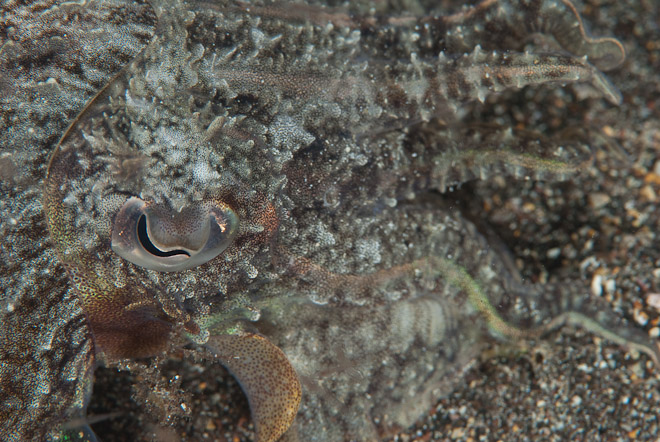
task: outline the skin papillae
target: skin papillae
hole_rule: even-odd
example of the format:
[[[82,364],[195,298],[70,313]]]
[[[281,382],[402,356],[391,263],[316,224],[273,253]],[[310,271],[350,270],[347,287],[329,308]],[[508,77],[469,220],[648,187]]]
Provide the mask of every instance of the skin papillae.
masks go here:
[[[143,18],[141,25],[120,26],[127,42],[120,56],[94,43],[106,58],[125,61],[124,69],[74,68],[92,86],[72,91],[70,125],[65,131],[62,122],[39,140],[44,145],[63,135],[52,153],[42,195],[47,224],[60,266],[58,284],[35,284],[31,304],[6,298],[16,323],[22,316],[48,317],[44,309],[66,310],[56,313],[58,324],[45,325],[56,344],[44,344],[42,334],[15,329],[3,337],[3,422],[12,422],[5,433],[18,439],[41,435],[85,408],[95,358],[109,363],[165,353],[191,339],[201,354],[226,366],[247,393],[259,442],[280,440],[377,440],[408,426],[429,408],[439,391],[446,390],[492,338],[511,339],[533,337],[568,321],[645,352],[657,363],[657,345],[569,282],[560,285],[524,286],[506,264],[506,259],[459,211],[451,208],[440,195],[452,186],[497,175],[558,179],[587,168],[590,152],[584,145],[540,137],[528,131],[462,125],[462,109],[493,94],[533,85],[579,83],[590,87],[615,106],[622,99],[602,72],[620,65],[625,56],[619,41],[588,35],[570,1],[488,1],[449,16],[370,15],[371,4],[354,3],[349,11],[314,4],[292,7],[281,3],[154,1],[134,16]],[[238,231],[225,251],[194,268],[164,273],[146,269],[119,256],[112,248],[113,229],[124,224],[121,209],[131,197],[157,208],[161,220],[171,210],[174,229],[184,238],[187,226],[201,221],[176,215],[203,204],[231,209],[238,219]],[[39,5],[25,11],[26,18],[9,30],[1,54],[3,71],[18,76],[53,63],[56,67],[67,64],[44,56],[42,64],[29,60],[38,48],[27,44],[36,39],[15,32],[36,22],[35,30],[55,28],[50,13],[80,32],[104,40],[112,26],[101,23],[99,35],[78,30],[94,20],[85,16],[94,4],[68,5],[44,11]],[[19,91],[26,102],[36,86],[70,89],[77,84],[66,69],[25,79]],[[31,366],[23,384],[8,380],[30,356],[49,361],[45,366]],[[536,33],[555,41],[542,51],[523,52],[522,46]],[[20,108],[7,98],[7,81],[2,79],[3,112]],[[62,47],[77,55],[89,45],[77,48],[63,37]],[[20,67],[10,48],[26,59]]]

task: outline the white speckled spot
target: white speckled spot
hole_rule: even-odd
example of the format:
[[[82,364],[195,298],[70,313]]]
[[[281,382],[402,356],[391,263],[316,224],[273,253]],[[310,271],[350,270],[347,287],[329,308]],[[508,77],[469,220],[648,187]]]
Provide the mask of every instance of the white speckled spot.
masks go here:
[[[292,118],[288,116],[278,116],[268,129],[271,138],[274,145],[279,147],[288,146],[298,146],[307,145],[313,142],[316,138],[311,134],[304,130],[302,126]]]
[[[377,264],[381,262],[380,243],[378,240],[372,239],[360,239],[356,241],[355,246],[357,257],[360,259],[365,260],[372,264]]]
[[[215,180],[219,179],[219,175],[216,171],[212,169],[210,165],[204,162],[199,162],[194,165],[193,171],[193,178],[198,182],[205,184]]]

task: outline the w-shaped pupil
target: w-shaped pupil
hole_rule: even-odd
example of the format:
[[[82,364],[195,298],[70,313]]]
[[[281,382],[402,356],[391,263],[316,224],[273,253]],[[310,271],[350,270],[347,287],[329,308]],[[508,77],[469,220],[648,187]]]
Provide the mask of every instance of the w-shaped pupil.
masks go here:
[[[190,254],[184,250],[179,250],[163,251],[156,247],[150,239],[147,231],[147,227],[146,216],[142,215],[138,220],[137,231],[139,240],[144,249],[153,255],[159,257],[168,257],[180,255],[184,255],[190,257]]]

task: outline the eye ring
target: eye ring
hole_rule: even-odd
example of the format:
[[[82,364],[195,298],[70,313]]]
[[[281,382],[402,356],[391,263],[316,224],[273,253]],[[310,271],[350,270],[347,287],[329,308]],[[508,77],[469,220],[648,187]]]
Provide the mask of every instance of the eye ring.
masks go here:
[[[239,220],[236,214],[228,205],[214,201],[197,204],[176,213],[163,205],[154,205],[136,197],[131,197],[126,201],[117,214],[113,223],[111,246],[112,250],[126,260],[144,268],[162,272],[173,272],[187,270],[205,263],[222,253],[232,242],[238,230]]]

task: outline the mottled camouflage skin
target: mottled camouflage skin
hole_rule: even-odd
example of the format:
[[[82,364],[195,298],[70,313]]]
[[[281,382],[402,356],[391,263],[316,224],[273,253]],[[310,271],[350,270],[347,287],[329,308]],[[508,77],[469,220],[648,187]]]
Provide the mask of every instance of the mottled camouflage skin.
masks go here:
[[[0,266],[0,431],[4,440],[37,440],[71,417],[68,412],[79,413],[90,390],[93,361],[93,342],[82,311],[62,268],[57,262],[48,234],[42,206],[43,184],[49,156],[65,129],[91,98],[129,61],[136,56],[154,34],[156,19],[152,9],[144,3],[113,1],[94,2],[94,7],[83,8],[73,3],[59,7],[57,1],[30,2],[4,1],[0,7],[0,173],[0,247],[2,259]]]
[[[486,238],[441,194],[451,186],[496,174],[556,178],[578,171],[589,157],[581,144],[539,139],[537,136],[496,127],[469,127],[461,123],[463,105],[506,89],[546,83],[583,82],[614,104],[621,100],[614,88],[598,69],[611,69],[623,61],[623,48],[613,39],[591,39],[586,34],[571,3],[558,1],[490,2],[445,18],[372,14],[369,5],[352,5],[353,11],[226,2],[153,2],[137,9],[119,28],[101,28],[124,35],[118,47],[107,47],[107,37],[80,47],[65,42],[72,59],[100,60],[99,67],[49,59],[53,72],[42,72],[30,62],[36,49],[24,42],[3,46],[3,192],[34,204],[4,217],[2,398],[15,435],[32,437],[83,408],[94,358],[110,360],[153,355],[179,344],[186,335],[207,346],[249,386],[256,375],[270,376],[270,367],[257,365],[234,368],[226,358],[228,346],[225,337],[257,332],[282,349],[303,384],[302,406],[288,438],[301,440],[376,440],[415,421],[493,337],[520,339],[570,319],[591,317],[586,326],[622,343],[631,344],[657,358],[657,350],[638,332],[586,298],[585,289],[523,286],[498,245]],[[182,272],[160,273],[130,264],[109,247],[114,218],[131,195],[177,210],[193,204],[218,200],[230,205],[240,218],[240,229],[232,245],[209,263]],[[68,93],[43,118],[54,127],[39,135],[29,131],[39,107],[31,94],[51,87]],[[46,244],[38,180],[45,176],[46,146],[53,146],[68,122],[74,122],[54,152],[45,184],[44,200],[53,243],[71,281]],[[536,32],[552,35],[566,52],[519,53],[528,36]],[[96,21],[74,5],[47,12],[72,23],[70,33]],[[51,23],[40,24],[34,4],[21,25],[35,21],[37,30],[68,33]],[[58,318],[47,333],[30,331],[29,319]],[[15,373],[27,361],[48,361],[46,365]],[[37,405],[58,394],[53,410]],[[246,389],[254,412],[262,400]],[[36,110],[20,112],[21,102],[35,104]],[[6,77],[21,85],[12,96]],[[29,68],[12,64],[19,53]],[[55,342],[43,345],[44,336],[55,336]]]

